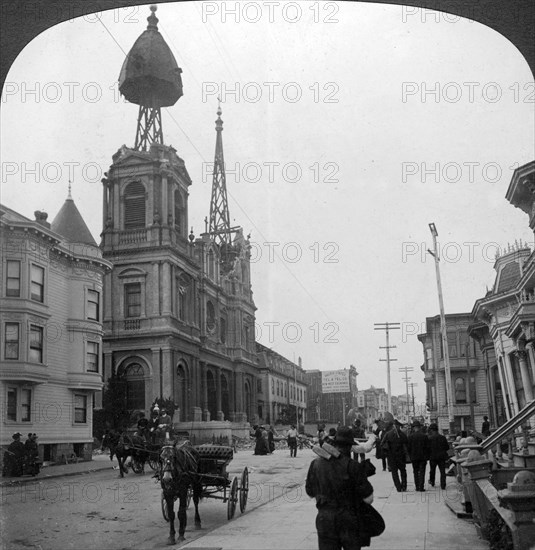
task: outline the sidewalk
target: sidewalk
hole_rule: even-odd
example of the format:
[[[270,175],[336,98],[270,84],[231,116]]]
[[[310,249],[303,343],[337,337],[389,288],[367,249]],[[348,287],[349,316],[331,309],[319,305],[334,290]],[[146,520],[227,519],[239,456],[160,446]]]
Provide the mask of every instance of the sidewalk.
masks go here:
[[[409,485],[407,493],[399,493],[394,489],[390,473],[380,470],[379,461],[372,459],[378,471],[370,480],[374,488],[374,505],[385,519],[386,529],[382,536],[372,539],[370,550],[488,550],[488,544],[477,536],[475,526],[468,520],[459,519],[446,505],[447,499],[460,499],[455,479],[449,476],[446,491],[426,486],[425,493],[415,492],[412,480],[412,469],[409,464],[407,469]],[[232,550],[317,550],[318,546],[315,525],[316,510],[314,501],[305,494],[304,483],[298,490],[275,499],[241,516],[191,542],[182,543],[179,549]]]
[[[64,464],[57,464],[43,467],[37,476],[33,476],[25,475],[21,477],[2,477],[0,483],[0,487],[8,486],[23,483],[48,480],[54,478],[93,473],[96,471],[110,469],[117,466],[117,460],[110,461],[109,454],[94,455],[92,461]]]

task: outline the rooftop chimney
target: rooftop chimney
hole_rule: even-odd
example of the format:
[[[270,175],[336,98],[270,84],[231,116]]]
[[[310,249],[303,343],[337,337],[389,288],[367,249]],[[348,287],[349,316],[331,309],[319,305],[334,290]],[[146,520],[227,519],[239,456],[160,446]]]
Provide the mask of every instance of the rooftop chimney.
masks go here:
[[[34,213],[35,217],[35,221],[40,224],[47,228],[50,228],[50,223],[47,222],[48,215],[46,212],[36,211]]]

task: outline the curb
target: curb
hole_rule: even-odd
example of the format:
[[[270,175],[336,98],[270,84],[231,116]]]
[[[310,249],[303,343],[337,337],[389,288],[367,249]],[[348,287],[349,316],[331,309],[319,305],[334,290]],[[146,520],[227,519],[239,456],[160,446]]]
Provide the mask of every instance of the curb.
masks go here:
[[[97,468],[86,470],[74,472],[68,472],[53,474],[45,475],[47,476],[40,475],[29,477],[23,477],[23,478],[0,482],[0,487],[4,487],[15,486],[19,485],[33,482],[38,481],[45,481],[51,479],[62,477],[68,477],[78,475],[84,475],[91,474],[96,472],[105,470],[114,469],[114,466],[108,466],[101,468]]]

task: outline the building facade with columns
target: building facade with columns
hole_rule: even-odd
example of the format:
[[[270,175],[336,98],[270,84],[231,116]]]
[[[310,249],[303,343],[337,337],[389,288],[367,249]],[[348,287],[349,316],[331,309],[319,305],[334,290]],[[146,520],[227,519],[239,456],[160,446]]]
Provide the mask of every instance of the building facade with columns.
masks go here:
[[[41,460],[59,461],[74,454],[80,458],[91,459],[93,444],[92,416],[94,395],[102,388],[102,295],[104,274],[111,270],[111,264],[104,259],[69,193],[67,199],[52,223],[47,222],[47,213],[36,211],[32,220],[0,204],[0,245],[3,253],[0,262],[0,328],[2,336],[0,340],[0,390],[2,409],[2,428],[0,432],[0,446],[8,446],[14,432],[23,433],[23,441],[28,433],[37,433]]]
[[[498,390],[496,394],[500,399],[496,405],[497,411],[503,410],[501,417],[497,418],[497,422],[506,420],[514,416],[528,403],[533,401],[535,392],[535,253],[526,243],[516,242],[498,255],[494,267],[496,274],[494,286],[485,297],[476,301],[472,313],[488,328],[488,332],[493,344],[497,367],[491,382]],[[530,228],[535,231],[535,160],[516,169],[514,173],[506,195],[507,200],[513,205],[521,209],[528,215]],[[531,418],[531,424],[535,427],[535,419]]]
[[[269,348],[257,343],[256,348],[261,376],[258,389],[258,415],[260,423],[276,424],[280,422],[289,423],[288,418],[296,418],[299,424],[304,424],[307,420],[307,386],[305,373],[300,357],[297,365]]]

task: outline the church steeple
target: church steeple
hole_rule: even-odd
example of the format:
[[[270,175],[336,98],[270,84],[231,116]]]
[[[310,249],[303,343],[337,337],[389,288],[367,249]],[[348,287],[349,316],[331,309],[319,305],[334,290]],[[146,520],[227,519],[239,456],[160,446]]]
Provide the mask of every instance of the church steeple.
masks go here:
[[[220,103],[219,102],[217,113],[218,117],[216,121],[216,143],[213,174],[211,201],[210,207],[209,232],[220,247],[225,248],[231,244],[231,231],[227,195],[222,138],[223,124],[221,117],[222,112]]]

